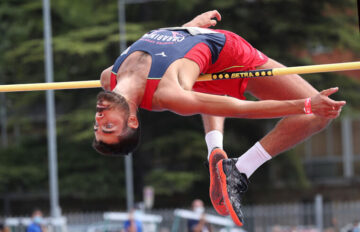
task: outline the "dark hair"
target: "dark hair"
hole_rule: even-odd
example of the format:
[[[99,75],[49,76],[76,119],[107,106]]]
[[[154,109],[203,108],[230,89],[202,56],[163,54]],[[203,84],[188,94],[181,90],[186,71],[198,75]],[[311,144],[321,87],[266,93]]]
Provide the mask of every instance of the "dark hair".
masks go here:
[[[125,134],[118,137],[119,142],[114,144],[108,144],[98,140],[94,139],[92,145],[95,150],[102,155],[111,156],[128,155],[129,153],[134,151],[138,146],[140,139],[140,124],[139,127],[135,129],[131,128],[127,128],[127,132]]]

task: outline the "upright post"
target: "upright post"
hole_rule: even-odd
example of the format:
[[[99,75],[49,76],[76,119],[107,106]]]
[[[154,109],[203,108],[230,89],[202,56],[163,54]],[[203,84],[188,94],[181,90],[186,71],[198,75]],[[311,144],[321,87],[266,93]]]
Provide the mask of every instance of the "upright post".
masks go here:
[[[132,155],[130,152],[125,158],[125,162],[126,184],[127,206],[128,211],[129,211],[134,208],[134,203],[133,182],[133,174],[132,159]],[[118,0],[118,17],[119,21],[120,41],[120,55],[126,48],[126,26],[125,5],[125,0]]]
[[[132,153],[130,153],[125,157],[125,161],[126,179],[126,184],[127,202],[127,207],[128,211],[129,211],[134,208],[134,201],[133,182],[133,176]]]
[[[7,113],[6,102],[6,98],[5,93],[0,93],[0,112],[1,136],[1,143],[2,147],[6,147],[8,145],[7,128]]]
[[[353,141],[352,126],[351,128],[352,121],[350,117],[346,117],[341,120],[342,139],[342,143],[343,163],[343,169],[344,177],[349,178],[353,177],[354,172],[353,161],[354,157],[353,156]]]
[[[54,94],[54,90],[46,90],[46,100],[47,122],[48,153],[49,171],[50,200],[51,212],[51,216],[56,218],[61,216],[61,210],[59,206],[58,182],[57,169],[57,155],[56,132],[55,107]],[[44,34],[45,66],[46,82],[53,82],[53,64],[52,41],[50,4],[49,0],[43,0],[43,12]]]
[[[315,197],[315,221],[318,232],[322,232],[323,230],[323,198],[321,194],[317,194]]]

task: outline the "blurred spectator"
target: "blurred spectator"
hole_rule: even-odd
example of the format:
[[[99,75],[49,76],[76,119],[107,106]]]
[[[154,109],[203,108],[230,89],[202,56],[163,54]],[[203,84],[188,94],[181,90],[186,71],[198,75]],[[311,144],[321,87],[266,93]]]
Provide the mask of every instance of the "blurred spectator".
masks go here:
[[[0,232],[10,232],[10,231],[9,227],[5,226],[4,224],[0,223]]]
[[[129,214],[129,220],[125,221],[124,226],[124,228],[125,232],[142,232],[142,225],[141,221],[137,220],[136,215],[135,216],[136,211],[134,210],[132,210]]]
[[[353,223],[353,227],[348,231],[351,232],[360,232],[360,222],[358,221],[356,221]]]
[[[212,228],[211,227],[205,220],[205,210],[203,201],[199,199],[195,199],[192,203],[192,209],[196,214],[200,214],[201,216],[200,220],[190,219],[188,221],[188,231],[191,232],[212,232]]]
[[[337,218],[333,217],[331,220],[331,224],[328,228],[324,229],[324,232],[338,232],[340,231],[338,223]]]
[[[37,209],[34,209],[32,213],[32,223],[27,227],[26,232],[46,232],[46,230],[44,226],[43,214],[41,210]]]

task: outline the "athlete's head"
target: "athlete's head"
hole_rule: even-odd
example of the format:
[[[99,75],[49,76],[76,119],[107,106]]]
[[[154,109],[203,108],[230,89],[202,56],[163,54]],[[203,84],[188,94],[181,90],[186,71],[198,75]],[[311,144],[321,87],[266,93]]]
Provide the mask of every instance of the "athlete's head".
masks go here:
[[[134,150],[138,146],[140,133],[139,123],[136,115],[131,115],[129,105],[126,99],[122,96],[113,92],[107,91],[98,93],[95,120],[94,128],[95,134],[95,138],[93,142],[93,146],[95,150],[104,155],[125,155]]]

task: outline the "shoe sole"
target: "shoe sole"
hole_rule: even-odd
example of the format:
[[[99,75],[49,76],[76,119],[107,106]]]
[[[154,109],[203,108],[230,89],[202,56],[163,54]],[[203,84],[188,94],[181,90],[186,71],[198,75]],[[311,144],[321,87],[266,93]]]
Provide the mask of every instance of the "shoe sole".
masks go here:
[[[229,215],[229,213],[224,203],[221,185],[220,178],[218,174],[216,165],[220,160],[229,158],[227,156],[227,155],[224,150],[223,150],[219,148],[215,148],[211,153],[209,159],[210,180],[210,184],[209,193],[211,201],[214,207],[218,214],[225,216]]]
[[[240,220],[235,211],[233,208],[228,195],[226,180],[226,175],[223,171],[223,163],[221,160],[217,165],[219,176],[220,176],[222,193],[226,207],[235,224],[239,226],[243,226],[243,224]]]

